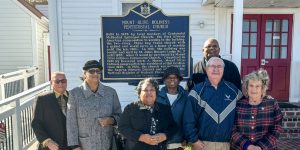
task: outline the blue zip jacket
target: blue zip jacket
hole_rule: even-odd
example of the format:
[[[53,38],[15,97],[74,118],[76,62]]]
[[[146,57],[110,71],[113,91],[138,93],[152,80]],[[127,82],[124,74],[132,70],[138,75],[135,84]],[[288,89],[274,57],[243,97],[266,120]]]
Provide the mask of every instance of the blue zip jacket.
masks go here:
[[[177,125],[177,129],[175,134],[169,140],[168,138],[168,143],[182,143],[184,139],[184,135],[182,122],[183,120],[183,113],[187,98],[188,93],[184,90],[184,88],[179,85],[177,90],[178,92],[178,96],[177,98],[172,105],[171,105],[169,100],[167,96],[167,88],[165,87],[162,88],[159,93],[157,100],[158,104],[159,103],[167,105],[172,107],[171,108],[174,120],[175,121]]]
[[[206,78],[205,82],[201,82],[194,87],[189,94],[184,113],[183,124],[186,137],[188,141],[193,143],[197,141],[198,139],[202,141],[221,142],[229,142],[231,137],[231,132],[234,121],[235,113],[236,101],[243,95],[232,83],[222,80],[221,80],[216,89],[211,85],[210,81]]]

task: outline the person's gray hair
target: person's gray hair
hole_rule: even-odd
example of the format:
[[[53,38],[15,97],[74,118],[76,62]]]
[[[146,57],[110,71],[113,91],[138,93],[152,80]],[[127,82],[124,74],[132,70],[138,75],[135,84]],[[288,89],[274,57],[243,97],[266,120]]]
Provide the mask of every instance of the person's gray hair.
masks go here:
[[[207,67],[213,63],[214,61],[218,60],[222,63],[223,69],[225,67],[225,63],[224,62],[221,58],[217,57],[213,57],[209,58],[209,59],[206,64],[206,68]]]
[[[268,90],[269,83],[270,81],[269,76],[266,70],[265,70],[261,68],[257,70],[252,72],[244,77],[243,84],[244,82],[244,88],[246,89],[245,96],[248,97],[249,97],[248,92],[247,93],[248,89],[249,81],[252,80],[261,81],[262,83],[262,90],[263,94],[262,96],[263,98],[266,94],[267,89]]]
[[[51,73],[51,81],[53,77],[57,75],[63,75],[66,79],[66,76],[64,72],[60,71],[55,71]]]
[[[142,86],[147,83],[149,83],[155,88],[156,94],[157,95],[158,95],[159,89],[159,83],[153,78],[146,78],[142,80],[141,80],[137,86],[136,89],[138,95],[139,97],[142,90]]]

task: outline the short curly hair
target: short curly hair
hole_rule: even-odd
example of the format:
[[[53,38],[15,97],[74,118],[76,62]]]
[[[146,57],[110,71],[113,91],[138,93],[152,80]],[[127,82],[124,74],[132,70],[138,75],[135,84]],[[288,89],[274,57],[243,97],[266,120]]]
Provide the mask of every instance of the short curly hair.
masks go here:
[[[154,87],[156,92],[156,96],[158,95],[159,89],[159,83],[153,78],[146,78],[142,80],[141,80],[137,86],[136,89],[138,96],[140,96],[142,90],[142,86],[147,83],[149,83]]]
[[[261,81],[262,83],[262,93],[263,91],[262,97],[266,96],[266,92],[268,89],[269,83],[270,81],[269,76],[266,70],[265,70],[261,68],[257,70],[252,72],[244,77],[244,88],[246,89],[245,92],[245,96],[248,97],[249,97],[248,92],[247,93],[248,89],[249,81],[252,80]]]

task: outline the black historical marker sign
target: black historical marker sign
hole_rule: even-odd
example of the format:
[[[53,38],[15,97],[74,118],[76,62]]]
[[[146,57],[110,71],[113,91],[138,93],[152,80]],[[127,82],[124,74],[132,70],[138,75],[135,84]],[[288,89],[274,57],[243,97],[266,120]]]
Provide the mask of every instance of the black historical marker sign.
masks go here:
[[[160,78],[163,72],[167,67],[174,66],[180,68],[182,75],[187,79],[190,75],[190,54],[189,16],[165,16],[160,9],[146,2],[138,5],[129,11],[128,15],[121,17],[102,17],[102,46],[101,51],[103,70],[102,79],[105,81],[122,81],[139,80],[148,77]]]

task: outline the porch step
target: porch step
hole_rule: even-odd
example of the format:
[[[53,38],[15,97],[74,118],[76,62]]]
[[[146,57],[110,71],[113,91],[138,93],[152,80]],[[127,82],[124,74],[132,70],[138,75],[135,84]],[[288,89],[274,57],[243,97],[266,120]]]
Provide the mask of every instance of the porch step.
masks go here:
[[[296,105],[290,105],[290,107],[281,108],[281,109],[283,116],[283,125],[282,123],[283,130],[281,134],[280,135],[280,139],[300,139],[300,107]]]

